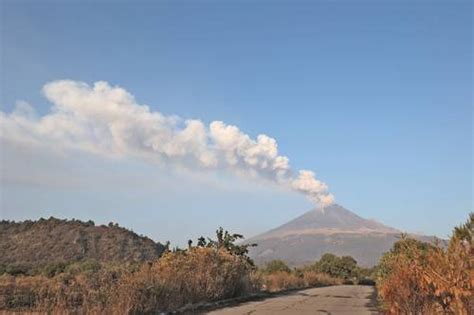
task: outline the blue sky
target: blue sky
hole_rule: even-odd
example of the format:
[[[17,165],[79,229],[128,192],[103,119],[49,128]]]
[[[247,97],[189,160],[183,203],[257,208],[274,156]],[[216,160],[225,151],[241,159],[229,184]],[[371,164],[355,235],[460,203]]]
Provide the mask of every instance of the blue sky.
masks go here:
[[[206,123],[217,120],[237,126],[252,137],[263,133],[277,139],[279,152],[289,157],[292,168],[313,170],[328,185],[337,202],[363,216],[373,218],[401,229],[446,237],[454,225],[464,221],[473,209],[472,166],[472,5],[470,1],[404,1],[368,2],[330,1],[308,2],[226,1],[118,2],[1,1],[1,112],[10,113],[18,100],[27,101],[42,115],[48,114],[51,103],[40,93],[43,85],[53,80],[68,79],[92,83],[102,80],[122,87],[134,95],[138,102],[164,114],[199,119]],[[194,175],[176,173],[132,160],[111,160],[85,154],[56,158],[45,152],[26,153],[13,150],[4,156],[3,169],[10,168],[8,178],[2,177],[2,216],[11,220],[50,215],[91,219],[101,222],[114,221],[157,239],[184,242],[187,238],[211,233],[219,224],[250,236],[280,224],[310,209],[312,205],[303,196],[239,178],[210,173]],[[22,181],[11,179],[25,166],[37,180]],[[61,184],[46,185],[40,181],[45,176]]]

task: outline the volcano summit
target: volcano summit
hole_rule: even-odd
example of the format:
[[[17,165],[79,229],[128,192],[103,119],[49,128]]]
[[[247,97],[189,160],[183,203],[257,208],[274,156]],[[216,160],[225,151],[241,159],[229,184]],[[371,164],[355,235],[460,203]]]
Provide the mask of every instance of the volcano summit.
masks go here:
[[[259,245],[251,249],[250,254],[258,265],[276,259],[281,259],[294,266],[302,265],[316,261],[325,253],[332,253],[340,256],[349,255],[353,257],[363,266],[372,266],[376,264],[383,253],[389,250],[396,241],[401,237],[402,231],[382,224],[374,220],[365,219],[339,205],[335,204],[324,208],[324,210],[314,209],[307,212],[291,221],[271,230],[252,238],[248,241]],[[420,240],[429,241],[433,239],[432,237],[416,235],[410,235]]]

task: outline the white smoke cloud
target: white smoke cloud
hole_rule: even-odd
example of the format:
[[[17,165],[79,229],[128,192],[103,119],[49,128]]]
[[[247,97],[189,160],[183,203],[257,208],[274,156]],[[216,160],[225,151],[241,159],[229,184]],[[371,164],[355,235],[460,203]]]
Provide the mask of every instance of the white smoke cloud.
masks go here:
[[[113,158],[130,157],[138,158],[154,163],[171,164],[191,169],[226,169],[272,181],[277,184],[302,193],[317,205],[323,207],[334,203],[334,196],[328,192],[328,186],[317,179],[313,171],[301,170],[296,174],[291,170],[288,157],[278,154],[278,146],[276,140],[264,134],[258,135],[255,140],[235,126],[227,125],[221,121],[213,121],[207,127],[201,120],[184,120],[175,116],[165,116],[145,105],[139,105],[131,94],[119,87],[111,86],[105,81],[96,82],[92,87],[82,82],[63,80],[49,83],[43,87],[43,93],[53,105],[50,112],[44,116],[38,117],[33,108],[25,102],[18,102],[15,110],[8,114],[0,111],[1,137],[11,142],[19,142],[35,145],[46,145],[57,150],[76,149]]]

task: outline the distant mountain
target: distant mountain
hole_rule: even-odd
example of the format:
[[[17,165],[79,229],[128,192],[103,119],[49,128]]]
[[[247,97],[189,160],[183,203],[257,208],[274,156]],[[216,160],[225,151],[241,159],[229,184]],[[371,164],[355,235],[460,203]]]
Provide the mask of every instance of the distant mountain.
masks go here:
[[[39,265],[54,262],[67,262],[91,259],[104,262],[114,261],[131,262],[136,262],[156,259],[164,251],[164,246],[146,237],[140,236],[133,232],[113,224],[97,226],[91,221],[83,222],[76,220],[62,220],[54,218],[45,220],[17,222],[5,221],[0,221],[0,265]]]
[[[386,226],[376,221],[365,219],[339,205],[335,204],[322,210],[317,209],[311,210],[291,221],[278,227],[248,240],[259,245],[251,249],[250,255],[258,265],[274,259],[281,259],[294,266],[313,262],[321,257],[325,253],[333,253],[337,255],[349,255],[353,257],[363,266],[372,266],[376,264],[384,252],[388,251],[399,238],[402,232],[394,228]],[[434,237],[411,235],[418,239],[425,241],[431,241]]]

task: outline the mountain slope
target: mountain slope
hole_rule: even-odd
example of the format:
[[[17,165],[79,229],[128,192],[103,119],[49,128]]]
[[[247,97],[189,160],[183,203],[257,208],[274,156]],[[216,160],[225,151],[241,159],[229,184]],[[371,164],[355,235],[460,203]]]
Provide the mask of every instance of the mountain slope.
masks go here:
[[[113,224],[97,226],[91,221],[87,222],[62,220],[52,218],[45,220],[17,222],[0,221],[0,264],[6,265],[10,264],[37,265],[54,262],[66,262],[92,259],[105,262],[110,261],[118,261],[135,262],[156,259],[164,251],[164,246],[146,237],[140,236],[133,232]]]
[[[386,226],[376,221],[364,219],[358,216],[354,213],[338,205],[332,205],[323,211],[319,210],[312,210],[279,227],[258,236],[258,238],[280,237],[297,234],[324,234],[347,233],[401,233],[399,230]]]
[[[258,243],[257,247],[251,249],[250,254],[258,265],[274,259],[281,259],[292,265],[300,265],[313,262],[318,259],[325,253],[329,252],[338,255],[349,255],[353,257],[363,266],[371,266],[377,263],[383,252],[388,251],[399,238],[402,232],[396,229],[384,225],[376,221],[362,218],[339,205],[333,205],[323,210],[312,210],[281,226],[252,238],[247,242]],[[415,236],[416,238],[427,241],[431,240],[431,237]]]

